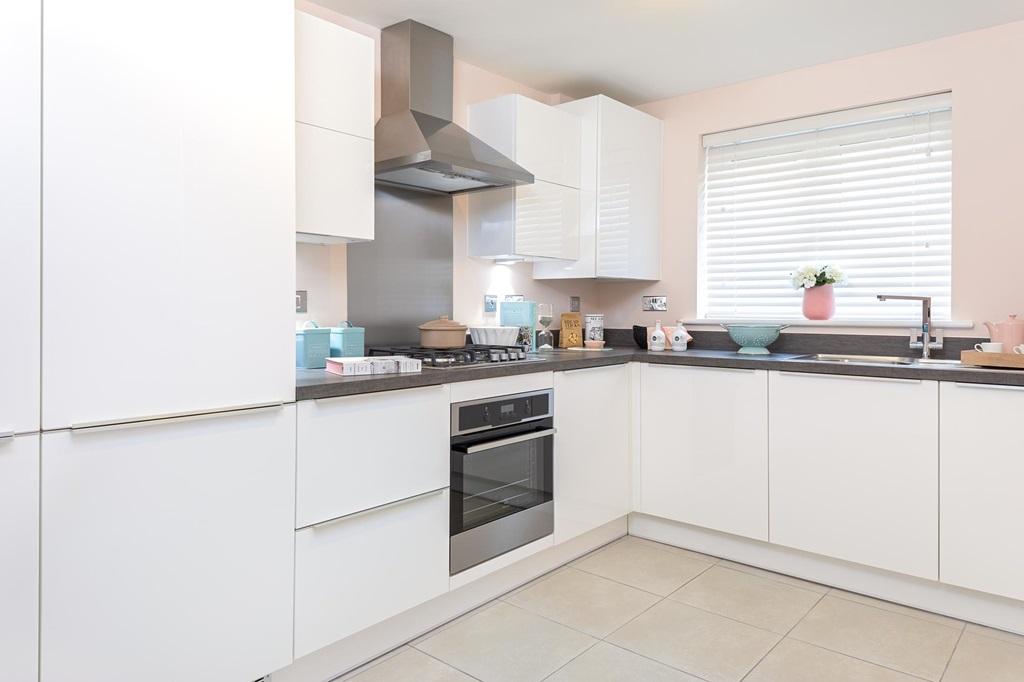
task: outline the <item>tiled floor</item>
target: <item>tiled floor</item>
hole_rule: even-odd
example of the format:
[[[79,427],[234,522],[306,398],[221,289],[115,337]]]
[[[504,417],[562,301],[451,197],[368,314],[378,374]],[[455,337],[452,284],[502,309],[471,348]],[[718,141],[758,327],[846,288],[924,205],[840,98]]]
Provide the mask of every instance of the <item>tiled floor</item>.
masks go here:
[[[580,682],[617,681],[728,682],[1024,682],[1024,638],[633,537],[626,537],[548,574],[428,634],[344,678],[361,682],[391,681]]]

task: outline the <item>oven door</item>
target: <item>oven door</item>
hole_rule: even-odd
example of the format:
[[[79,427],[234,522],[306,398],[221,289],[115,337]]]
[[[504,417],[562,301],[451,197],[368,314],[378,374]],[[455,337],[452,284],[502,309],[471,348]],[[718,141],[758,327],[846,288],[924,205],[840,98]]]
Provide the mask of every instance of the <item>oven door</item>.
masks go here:
[[[551,418],[525,424],[454,438],[451,449],[451,509],[450,522],[451,542],[450,571],[454,574],[553,533],[553,446],[555,430]]]

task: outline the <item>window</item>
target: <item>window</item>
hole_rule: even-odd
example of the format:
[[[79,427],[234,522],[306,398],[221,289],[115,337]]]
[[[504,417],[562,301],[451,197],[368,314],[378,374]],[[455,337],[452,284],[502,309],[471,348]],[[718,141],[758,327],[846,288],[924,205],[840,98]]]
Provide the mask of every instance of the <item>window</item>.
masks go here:
[[[699,316],[708,319],[784,320],[801,318],[801,295],[790,285],[790,274],[802,265],[837,265],[847,274],[847,285],[836,288],[836,320],[910,320],[919,316],[919,304],[912,302],[878,302],[877,293],[932,296],[935,320],[951,319],[951,167],[952,147],[951,96],[947,93],[703,136],[705,168],[700,217]]]

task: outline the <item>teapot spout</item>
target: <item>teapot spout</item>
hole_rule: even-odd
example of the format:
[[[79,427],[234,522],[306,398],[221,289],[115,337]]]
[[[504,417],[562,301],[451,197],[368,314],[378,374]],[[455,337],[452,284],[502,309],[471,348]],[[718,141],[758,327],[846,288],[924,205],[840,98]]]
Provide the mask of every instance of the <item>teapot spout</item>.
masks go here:
[[[990,338],[992,338],[996,335],[997,331],[997,327],[995,323],[991,322],[985,322],[983,323],[987,330]]]

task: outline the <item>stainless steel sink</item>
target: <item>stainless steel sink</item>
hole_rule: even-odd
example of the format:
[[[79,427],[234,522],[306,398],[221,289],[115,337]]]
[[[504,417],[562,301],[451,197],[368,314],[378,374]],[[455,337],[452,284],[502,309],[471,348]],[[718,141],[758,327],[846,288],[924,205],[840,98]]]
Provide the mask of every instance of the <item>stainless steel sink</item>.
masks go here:
[[[813,354],[798,356],[792,359],[802,361],[810,361],[869,364],[896,365],[910,365],[914,363],[914,359],[905,357],[892,356],[859,355],[847,354]]]
[[[895,356],[860,355],[849,354],[812,354],[794,357],[793,360],[804,361],[811,361],[866,364],[891,365],[898,366],[925,365],[956,366],[961,365],[960,360],[927,358],[928,359]]]

